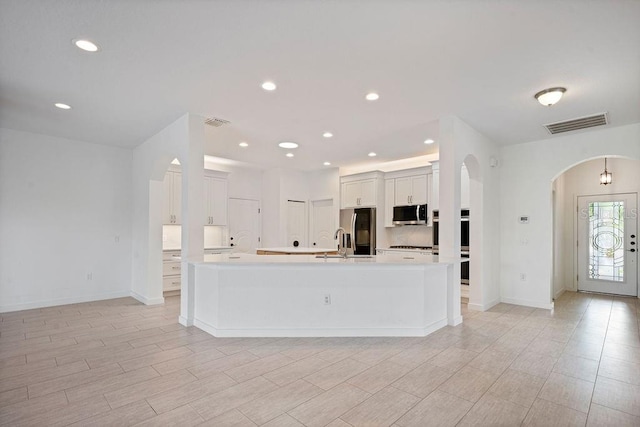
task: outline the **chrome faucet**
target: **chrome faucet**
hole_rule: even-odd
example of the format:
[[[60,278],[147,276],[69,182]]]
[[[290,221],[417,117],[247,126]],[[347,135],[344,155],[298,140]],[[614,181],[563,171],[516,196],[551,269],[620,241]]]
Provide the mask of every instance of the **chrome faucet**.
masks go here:
[[[340,227],[336,230],[334,237],[334,240],[338,240],[338,254],[343,256],[346,257],[347,255],[347,249],[345,245],[344,244],[344,238],[346,231],[344,228]],[[341,237],[341,239],[338,238]]]

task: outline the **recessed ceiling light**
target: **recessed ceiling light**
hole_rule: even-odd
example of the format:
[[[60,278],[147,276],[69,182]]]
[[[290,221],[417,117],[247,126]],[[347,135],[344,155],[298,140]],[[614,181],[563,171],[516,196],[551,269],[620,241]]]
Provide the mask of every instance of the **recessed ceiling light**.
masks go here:
[[[61,109],[68,110],[72,108],[70,105],[62,103],[56,103],[54,104],[57,108]]]
[[[88,52],[96,52],[100,50],[99,46],[96,44],[88,40],[84,39],[74,39],[73,42],[78,48]]]
[[[366,100],[372,101],[377,100],[379,99],[379,95],[377,93],[373,92],[369,93],[365,96]]]
[[[543,90],[535,94],[534,96],[542,105],[547,106],[551,106],[558,102],[566,91],[566,89],[562,87],[554,87],[556,88],[551,88]]]
[[[424,142],[424,144],[433,144],[434,142],[434,140],[432,139],[426,139]]]
[[[241,142],[240,141],[239,146],[245,148],[249,146],[250,145],[246,142]]]
[[[374,152],[371,152],[367,155],[370,157],[374,157],[378,155]]]
[[[269,81],[265,81],[262,85],[262,87],[264,90],[271,91],[275,90],[277,86],[276,85],[274,82]]]
[[[293,153],[292,153],[286,153],[286,156],[290,158],[295,156],[294,155]]]
[[[294,142],[288,142],[284,141],[286,142],[281,142],[277,145],[279,145],[279,147],[287,149],[294,149],[298,147],[298,144]]]
[[[325,166],[329,166],[332,164],[329,162],[324,162],[323,165]]]
[[[323,137],[328,138],[330,138],[334,135],[330,132],[325,132],[324,134],[323,132]]]

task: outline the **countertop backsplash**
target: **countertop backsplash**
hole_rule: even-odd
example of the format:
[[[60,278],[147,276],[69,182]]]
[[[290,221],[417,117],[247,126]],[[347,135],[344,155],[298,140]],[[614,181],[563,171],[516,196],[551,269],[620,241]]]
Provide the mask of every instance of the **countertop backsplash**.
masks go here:
[[[389,230],[389,246],[398,245],[423,246],[432,246],[432,227],[428,227],[423,225],[417,225],[415,226],[398,226],[394,227]]]

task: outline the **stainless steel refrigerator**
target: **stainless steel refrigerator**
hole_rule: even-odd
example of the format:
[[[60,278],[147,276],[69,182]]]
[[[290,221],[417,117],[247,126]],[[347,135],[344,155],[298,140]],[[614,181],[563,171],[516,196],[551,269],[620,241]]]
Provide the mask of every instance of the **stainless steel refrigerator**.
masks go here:
[[[349,254],[362,255],[375,255],[376,243],[376,208],[358,208],[356,209],[342,209],[340,212],[340,226],[346,230],[347,250]]]

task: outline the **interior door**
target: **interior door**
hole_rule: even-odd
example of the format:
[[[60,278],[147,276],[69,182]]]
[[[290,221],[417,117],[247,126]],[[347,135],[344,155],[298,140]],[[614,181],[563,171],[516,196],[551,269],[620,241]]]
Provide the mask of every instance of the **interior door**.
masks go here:
[[[622,194],[578,197],[577,227],[578,233],[577,245],[578,269],[578,290],[623,295],[637,296],[637,279],[638,275],[637,264],[638,251],[637,226],[637,195],[632,193]]]
[[[286,246],[296,246],[305,247],[307,246],[306,233],[307,228],[306,219],[306,203],[303,201],[288,200],[287,205],[287,237]]]
[[[230,198],[228,207],[229,211],[229,232],[230,244],[235,252],[251,253],[255,254],[260,242],[260,212],[259,201],[255,200]]]
[[[336,243],[333,238],[336,229],[333,208],[333,200],[330,199],[326,200],[312,201],[311,224],[311,246],[321,248],[336,248]]]

